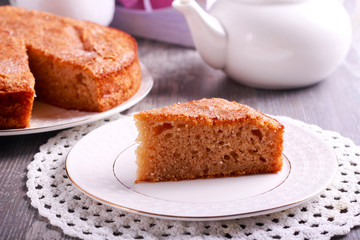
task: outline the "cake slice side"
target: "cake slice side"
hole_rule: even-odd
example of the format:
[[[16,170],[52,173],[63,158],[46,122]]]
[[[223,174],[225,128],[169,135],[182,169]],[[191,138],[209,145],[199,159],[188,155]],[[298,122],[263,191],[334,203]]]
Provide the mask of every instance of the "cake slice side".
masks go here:
[[[29,127],[35,92],[34,87],[34,78],[29,68],[25,45],[23,41],[12,37],[5,31],[0,31],[0,96],[0,129],[22,128]]]
[[[138,167],[136,182],[147,181],[158,181],[179,180],[237,175],[278,172],[282,166],[282,160],[283,126],[275,120],[258,112],[246,106],[220,99],[203,99],[188,103],[175,105],[161,109],[146,111],[135,115],[136,123],[139,131],[139,135],[137,140],[140,144],[137,150],[137,161]]]

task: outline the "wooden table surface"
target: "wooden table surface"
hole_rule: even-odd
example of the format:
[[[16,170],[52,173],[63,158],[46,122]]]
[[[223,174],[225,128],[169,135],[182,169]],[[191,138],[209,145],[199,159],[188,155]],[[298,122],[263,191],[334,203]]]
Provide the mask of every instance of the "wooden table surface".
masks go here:
[[[360,78],[355,77],[342,65],[332,76],[318,84],[307,88],[292,90],[265,90],[250,88],[239,84],[229,79],[220,71],[212,69],[205,64],[195,50],[148,40],[138,39],[140,60],[146,65],[154,79],[154,85],[152,90],[146,98],[136,105],[123,113],[128,114],[138,111],[206,97],[220,97],[246,104],[265,113],[288,116],[311,124],[315,124],[324,129],[338,132],[343,136],[350,138],[358,145],[360,144],[360,124],[358,124],[360,117]],[[74,239],[63,234],[61,230],[49,224],[48,220],[39,215],[37,210],[30,206],[30,201],[26,195],[27,189],[25,185],[26,179],[26,168],[41,145],[46,143],[48,139],[56,135],[59,131],[27,135],[0,137],[0,239]],[[356,227],[348,235],[334,237],[334,239],[360,239],[360,228]],[[0,0],[0,4],[7,2]],[[349,55],[354,54],[353,49]]]

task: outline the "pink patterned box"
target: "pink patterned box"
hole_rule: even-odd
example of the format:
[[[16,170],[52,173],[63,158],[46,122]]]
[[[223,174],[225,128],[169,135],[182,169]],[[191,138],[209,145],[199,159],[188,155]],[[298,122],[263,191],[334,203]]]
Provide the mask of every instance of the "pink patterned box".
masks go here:
[[[186,21],[182,14],[171,6],[172,0],[117,0],[114,18],[111,24],[111,26],[122,30],[132,35],[179,45],[190,47],[194,46]],[[203,6],[205,5],[204,0],[198,2]]]

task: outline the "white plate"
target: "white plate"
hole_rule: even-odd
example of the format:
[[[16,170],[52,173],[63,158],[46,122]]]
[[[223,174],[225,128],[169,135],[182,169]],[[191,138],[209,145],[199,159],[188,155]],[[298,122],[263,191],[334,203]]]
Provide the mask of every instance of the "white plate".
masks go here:
[[[0,130],[0,136],[19,135],[44,132],[58,130],[76,126],[88,123],[108,117],[116,113],[126,110],[140,101],[149,93],[153,85],[153,80],[149,72],[145,66],[141,63],[142,79],[140,87],[136,94],[126,101],[118,106],[104,112],[88,112],[73,110],[69,110],[57,107],[36,100],[35,99],[30,123],[30,127],[19,129],[12,129]]]
[[[131,212],[155,217],[182,220],[222,220],[260,215],[282,210],[296,205],[318,194],[332,181],[337,169],[337,159],[332,149],[318,137],[300,127],[296,126],[286,118],[276,118],[285,125],[284,144],[284,166],[278,174],[265,174],[246,176],[171,182],[147,183],[134,184],[136,169],[134,149],[136,149],[135,139],[137,135],[137,131],[133,119],[126,117],[103,126],[93,131],[83,138],[72,148],[67,157],[65,165],[67,173],[73,184],[86,194],[99,201]]]

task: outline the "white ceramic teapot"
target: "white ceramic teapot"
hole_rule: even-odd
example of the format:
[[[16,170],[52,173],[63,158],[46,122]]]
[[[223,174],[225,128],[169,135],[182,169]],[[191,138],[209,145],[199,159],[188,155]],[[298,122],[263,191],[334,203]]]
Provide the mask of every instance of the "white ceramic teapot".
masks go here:
[[[294,88],[309,86],[326,78],[338,67],[348,52],[352,37],[352,26],[348,14],[339,0],[217,0],[206,13],[194,0],[175,0],[172,6],[184,14],[190,29],[196,48],[206,63],[215,68],[221,69],[231,78],[243,84],[255,87],[275,89]]]

